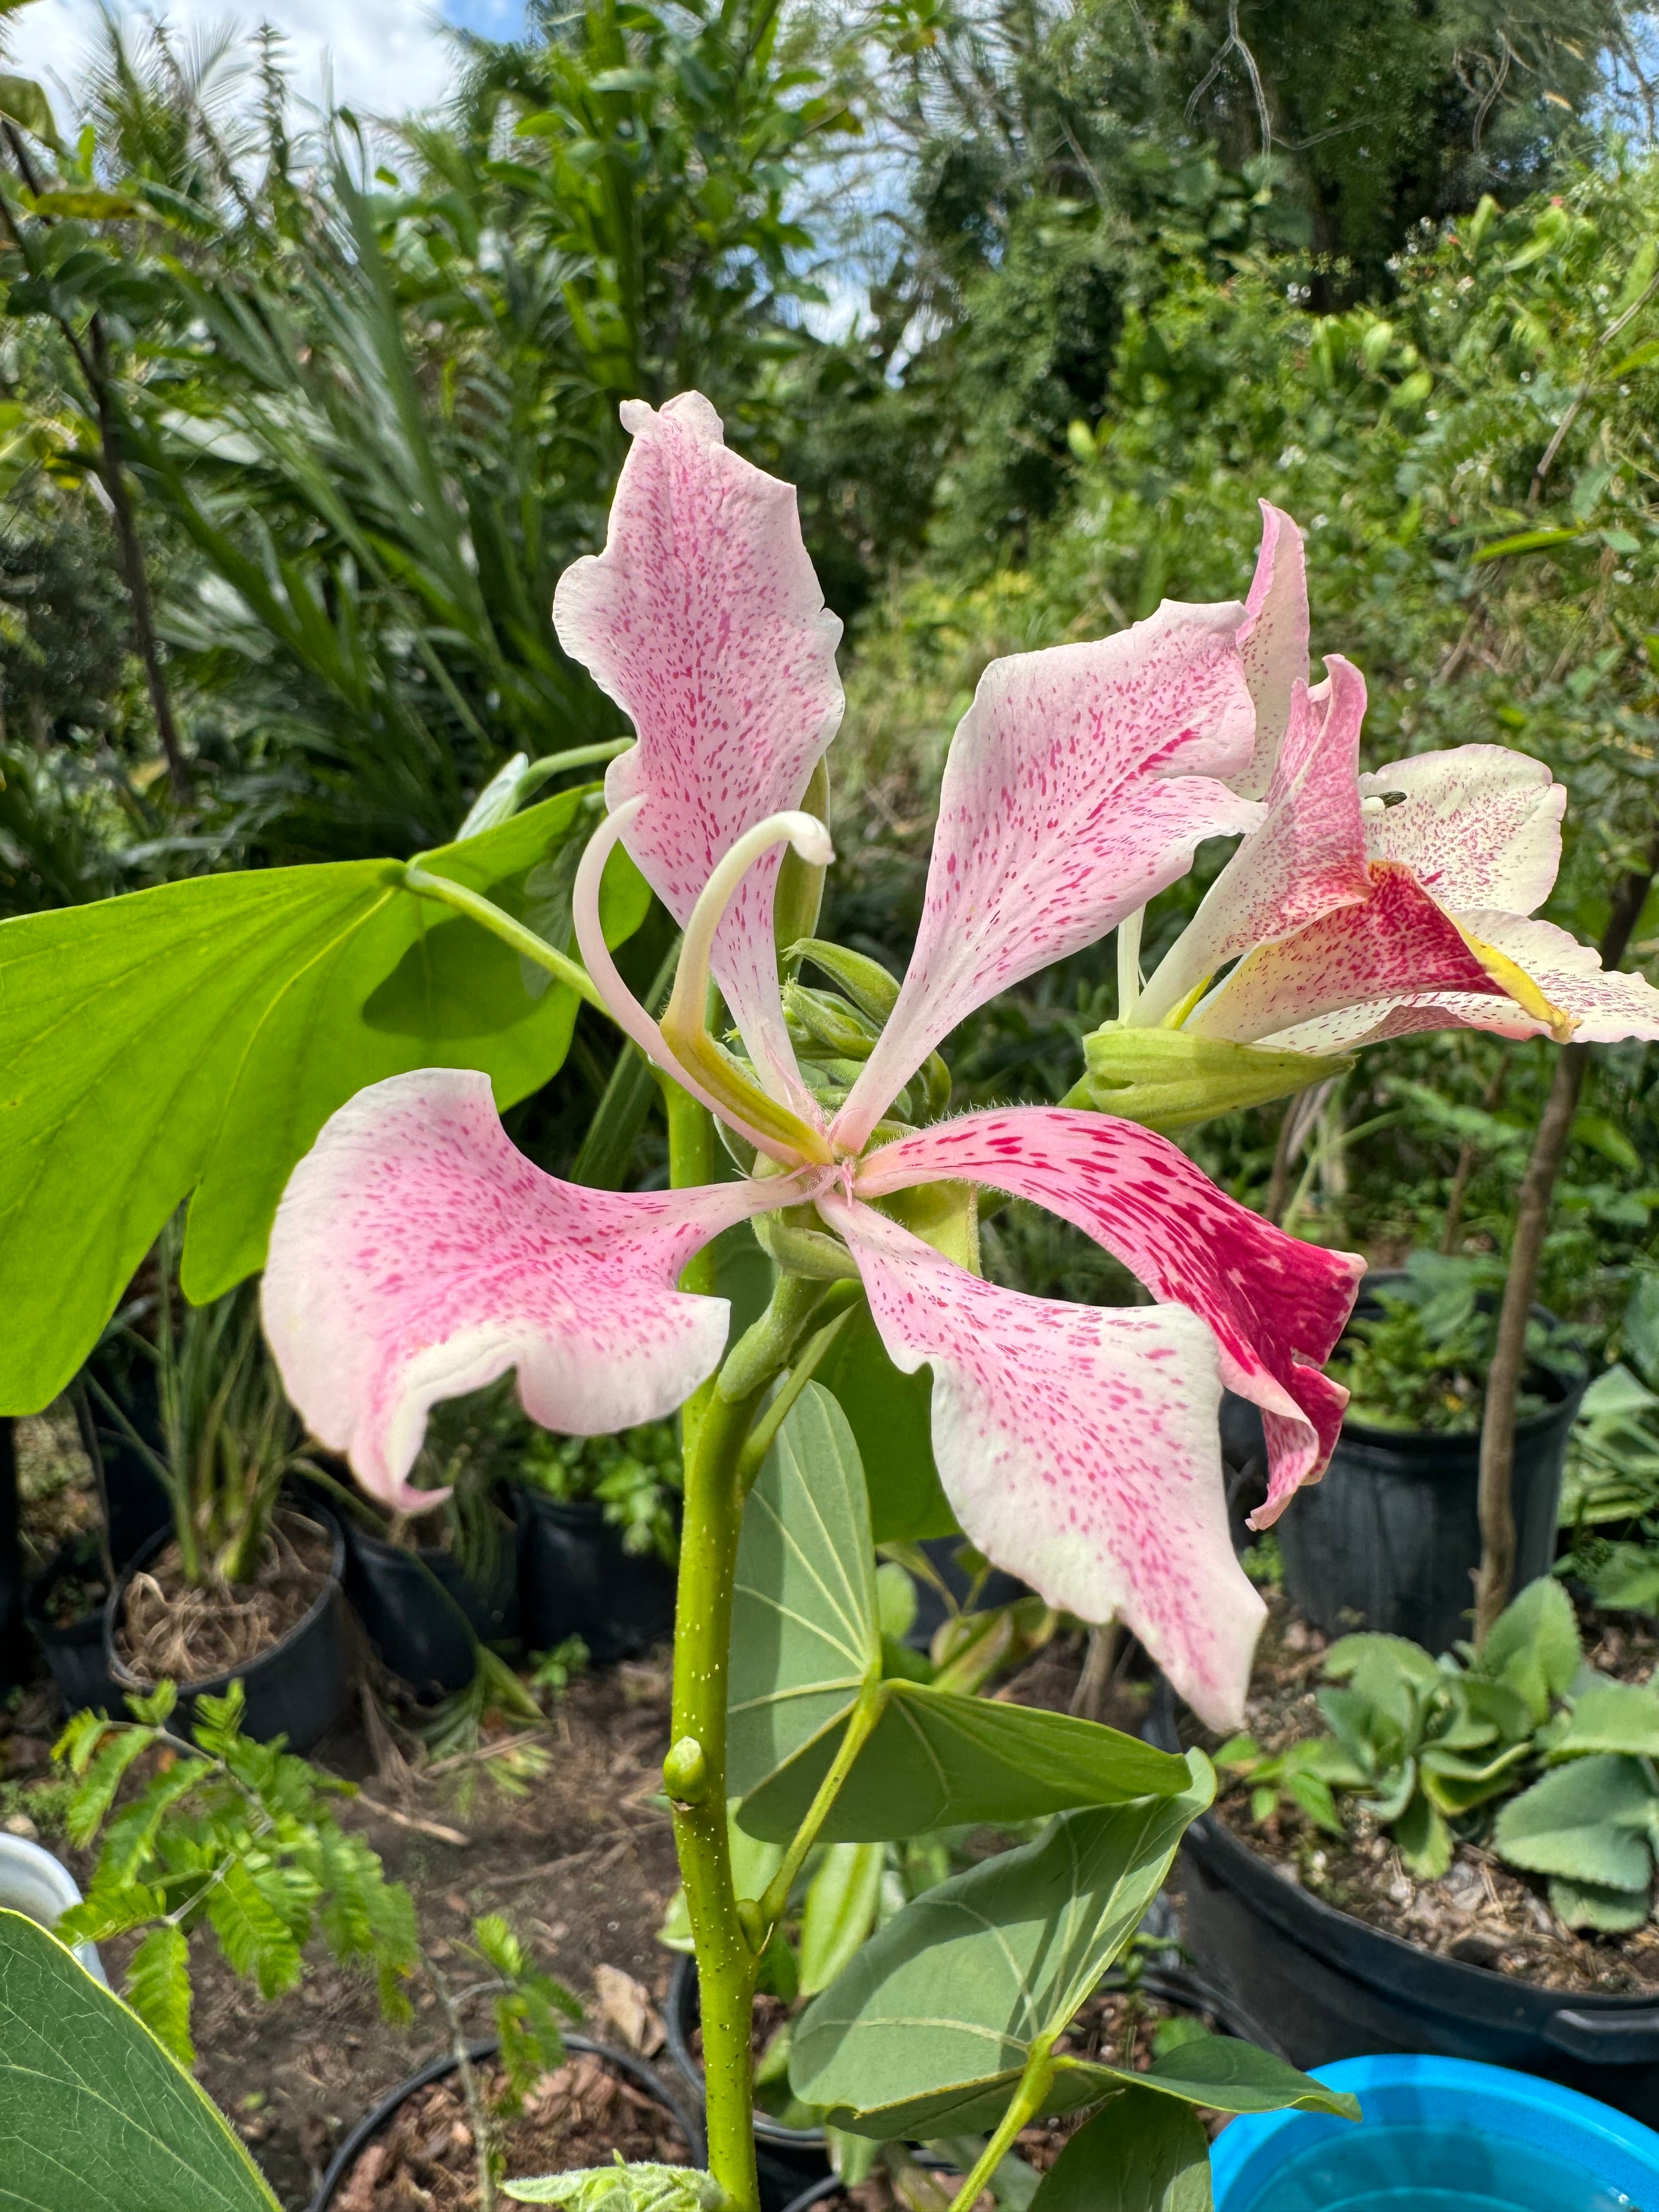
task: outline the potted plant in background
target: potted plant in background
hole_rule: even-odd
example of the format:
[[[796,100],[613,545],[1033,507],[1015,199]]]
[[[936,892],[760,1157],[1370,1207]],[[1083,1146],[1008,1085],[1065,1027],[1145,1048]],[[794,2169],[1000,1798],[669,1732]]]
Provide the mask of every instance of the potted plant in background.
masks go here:
[[[352,1486],[345,1463],[323,1454],[323,1462],[340,1478],[347,1593],[382,1662],[425,1701],[465,1692],[478,1672],[480,1647],[508,1655],[522,1643],[522,1511],[506,1480],[498,1444],[500,1393],[489,1393],[437,1409],[422,1453],[408,1510],[380,1508]],[[426,1490],[434,1495],[432,1506],[418,1502]]]
[[[67,1712],[91,1705],[118,1711],[120,1693],[109,1677],[104,1644],[104,1614],[117,1572],[170,1520],[169,1499],[154,1469],[155,1456],[161,1444],[155,1363],[127,1325],[143,1308],[141,1286],[155,1263],[149,1255],[125,1300],[60,1404],[59,1412],[73,1416],[73,1445],[62,1419],[38,1440],[46,1446],[46,1487],[52,1501],[31,1498],[23,1540],[35,1552],[35,1569],[26,1590],[24,1609],[28,1627],[41,1647]],[[71,1522],[70,1531],[40,1553],[38,1520],[44,1508],[48,1528]]]
[[[160,1242],[156,1291],[126,1322],[132,1345],[155,1364],[161,1448],[150,1444],[113,1396],[93,1380],[91,1399],[150,1464],[169,1501],[172,1518],[118,1575],[105,1608],[106,1657],[111,1677],[125,1692],[148,1694],[163,1680],[176,1682],[186,1701],[243,1682],[249,1732],[260,1740],[280,1734],[299,1750],[310,1748],[333,1723],[349,1690],[341,1585],[344,1547],[337,1522],[314,1498],[284,1489],[296,1475],[318,1474],[301,1449],[301,1431],[261,1340],[256,1293],[246,1285],[203,1307],[176,1299],[178,1233],[169,1225]]]
[[[1411,2050],[1485,2058],[1588,2090],[1651,2124],[1659,2118],[1659,1933],[1654,1927],[1654,1750],[1659,1747],[1659,1691],[1648,1680],[1602,1673],[1591,1664],[1562,1583],[1547,1576],[1522,1591],[1481,1645],[1438,1657],[1405,1639],[1369,1633],[1279,1641],[1282,1615],[1267,1638],[1243,1734],[1224,1738],[1176,1720],[1168,1695],[1154,1722],[1156,1741],[1208,1744],[1224,1778],[1216,1808],[1191,1829],[1183,1845],[1188,1935],[1202,1976],[1297,2064],[1320,2065],[1364,2051]]]
[[[1468,1635],[1481,1551],[1479,1481],[1481,1425],[1504,1262],[1417,1251],[1402,1269],[1370,1273],[1328,1371],[1350,1391],[1339,1439],[1322,1480],[1279,1530],[1286,1595],[1298,1613],[1328,1635],[1362,1627],[1403,1637],[1439,1653]],[[1519,1577],[1523,1583],[1548,1572],[1553,1559],[1565,1455],[1584,1387],[1584,1363],[1571,1333],[1538,1308],[1529,1336],[1526,1389],[1517,1409],[1514,1483]]]
[[[552,1650],[570,1636],[580,1636],[595,1665],[638,1656],[672,1633],[683,1477],[679,1442],[672,1421],[639,1425],[617,1437],[556,1437],[524,1423],[521,1447],[514,1455],[524,1528],[524,1632],[532,1649]]]

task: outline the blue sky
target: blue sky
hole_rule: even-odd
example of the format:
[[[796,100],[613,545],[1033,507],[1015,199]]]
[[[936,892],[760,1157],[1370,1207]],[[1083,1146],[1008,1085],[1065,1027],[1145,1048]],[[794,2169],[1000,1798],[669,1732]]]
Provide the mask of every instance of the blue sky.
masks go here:
[[[262,18],[271,21],[285,34],[296,92],[315,100],[331,80],[335,98],[367,113],[395,113],[433,101],[443,89],[448,69],[444,21],[497,37],[510,33],[523,24],[523,0],[167,0],[163,6],[116,0],[116,13],[137,23],[158,12],[181,31],[212,30],[228,21],[251,30]],[[36,0],[9,21],[6,65],[46,81],[62,118],[73,113],[75,87],[97,22],[97,0]]]

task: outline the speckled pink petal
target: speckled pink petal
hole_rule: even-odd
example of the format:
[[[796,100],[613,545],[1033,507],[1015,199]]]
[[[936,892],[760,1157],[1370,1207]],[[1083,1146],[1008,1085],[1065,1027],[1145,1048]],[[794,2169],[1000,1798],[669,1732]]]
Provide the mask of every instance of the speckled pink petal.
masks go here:
[[[728,1330],[726,1300],[678,1294],[674,1285],[687,1261],[724,1227],[801,1194],[811,1176],[629,1195],[570,1185],[547,1176],[514,1147],[498,1120],[488,1076],[471,1071],[420,1070],[367,1087],[335,1114],[291,1176],[276,1216],[261,1293],[264,1328],[289,1397],[321,1443],[346,1454],[364,1487],[394,1510],[422,1510],[437,1499],[406,1486],[433,1403],[479,1389],[514,1367],[525,1410],[544,1426],[576,1435],[608,1432],[672,1413],[720,1362]]]
[[[1166,602],[1153,617],[1102,642],[1063,646],[994,662],[981,677],[973,705],[955,733],[945,775],[921,928],[896,1007],[835,1125],[838,1139],[857,1151],[911,1073],[951,1029],[995,994],[1092,942],[1187,871],[1200,841],[1253,827],[1260,812],[1219,781],[1246,759],[1255,723],[1235,641],[1237,606],[1198,607]]]
[[[1310,632],[1304,540],[1291,516],[1261,501],[1263,536],[1238,637],[1247,680],[1257,716],[1255,744],[1247,768],[1228,780],[1242,796],[1260,799],[1267,794],[1290,716],[1294,684],[1308,681]]]
[[[1293,688],[1289,721],[1268,792],[1266,819],[1241,844],[1143,993],[1133,1018],[1137,1025],[1156,1025],[1225,963],[1370,895],[1358,780],[1358,746],[1366,701],[1364,681],[1350,662],[1332,655],[1326,683],[1312,694],[1299,678]]]
[[[605,553],[577,561],[558,580],[553,617],[561,642],[632,719],[639,743],[610,766],[605,794],[612,809],[637,796],[647,802],[624,838],[629,854],[678,921],[684,924],[712,869],[741,833],[775,812],[799,806],[813,769],[837,728],[844,703],[835,659],[842,623],[827,609],[800,536],[794,490],[725,448],[720,419],[701,394],[686,393],[656,412],[641,402],[625,403],[621,416],[634,441],[617,488]],[[715,942],[712,969],[769,1088],[802,1111],[806,1100],[787,1039],[779,1000],[771,922],[781,848],[757,863],[723,919]]]
[[[1553,925],[1540,921],[1479,911],[1459,917],[1467,927],[1521,968],[1550,1002],[1575,1021],[1574,1042],[1601,1042],[1659,1036],[1659,993],[1638,973],[1602,970],[1598,954]],[[1371,1000],[1298,1024],[1262,1041],[1272,1048],[1326,1054],[1350,1051],[1393,1037],[1441,1029],[1474,1028],[1516,1039],[1549,1033],[1550,1024],[1505,998],[1446,992],[1401,994]]]
[[[1527,916],[1548,896],[1559,870],[1566,792],[1545,764],[1499,745],[1472,744],[1409,757],[1359,778],[1368,857],[1407,866],[1440,905],[1457,915],[1474,910]]]
[[[1225,1384],[1262,1407],[1269,1449],[1269,1500],[1258,1519],[1271,1522],[1297,1487],[1322,1474],[1336,1440],[1347,1393],[1320,1372],[1349,1316],[1364,1264],[1359,1256],[1313,1246],[1287,1236],[1224,1194],[1169,1139],[1113,1116],[1061,1109],[1016,1108],[965,1115],[883,1146],[860,1164],[855,1189],[868,1199],[935,1179],[971,1180],[1027,1200],[1073,1223],[1123,1261],[1159,1298],[1188,1307],[1213,1331]]]
[[[1549,1027],[1504,998],[1454,993],[1391,995],[1367,1000],[1297,1024],[1258,1042],[1269,1048],[1305,1052],[1315,1056],[1349,1054],[1386,1039],[1444,1029],[1471,1027],[1516,1039],[1547,1033]]]
[[[1378,998],[1452,991],[1501,999],[1504,996],[1453,921],[1403,867],[1381,861],[1371,865],[1372,894],[1366,901],[1328,914],[1294,935],[1251,953],[1184,1025],[1194,1035],[1249,1042],[1265,1038],[1342,1008]]]
[[[904,1372],[931,1365],[933,1445],[942,1483],[964,1532],[991,1561],[1024,1578],[1050,1602],[1093,1622],[1119,1617],[1133,1629],[1196,1712],[1218,1729],[1237,1724],[1264,1604],[1236,1562],[1229,1536],[1218,1437],[1219,1378],[1211,1334],[1179,1305],[1103,1310],[1012,1293],[969,1274],[896,1224],[866,1207],[833,1199],[822,1210],[847,1238],[860,1268],[876,1326],[892,1361]]]
[[[1534,981],[1546,998],[1576,1018],[1573,1042],[1595,1043],[1659,1037],[1659,992],[1641,975],[1621,970],[1604,971],[1596,949],[1580,944],[1571,933],[1547,921],[1479,911],[1459,916],[1466,927],[1512,961]]]

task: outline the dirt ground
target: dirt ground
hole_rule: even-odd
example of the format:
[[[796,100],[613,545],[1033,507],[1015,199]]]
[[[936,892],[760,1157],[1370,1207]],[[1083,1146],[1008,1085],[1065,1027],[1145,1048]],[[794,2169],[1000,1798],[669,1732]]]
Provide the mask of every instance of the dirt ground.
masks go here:
[[[546,1766],[511,1795],[467,1759],[418,1776],[390,1747],[382,1716],[397,1702],[388,1680],[379,1680],[388,1701],[337,1729],[311,1754],[321,1766],[359,1784],[363,1795],[338,1808],[342,1824],[363,1834],[413,1896],[428,1947],[441,1962],[480,1914],[503,1914],[539,1965],[564,1982],[585,2007],[584,2032],[641,2050],[673,2081],[654,2019],[640,2033],[638,1985],[660,2007],[674,1958],[655,1939],[677,1881],[670,1820],[653,1802],[667,1742],[669,1676],[666,1653],[576,1680],[558,1698],[546,1728],[533,1737]],[[228,1967],[208,1934],[192,1940],[193,2032],[199,2079],[236,2125],[288,2212],[304,2212],[339,2141],[392,2090],[447,2045],[433,1996],[410,1985],[417,2014],[412,2027],[384,2022],[371,1982],[313,1950],[300,1987],[267,2003]],[[84,1882],[94,1855],[70,1851],[61,1835],[63,1787],[54,1783],[49,1752],[61,1720],[53,1691],[44,1681],[0,1709],[0,1823],[27,1833],[33,1824]],[[32,1565],[79,1522],[73,1438],[42,1421],[25,1457]],[[1083,1640],[1073,1637],[1039,1655],[999,1694],[1065,1711],[1078,1687]],[[1144,1710],[1146,1686],[1118,1673],[1098,1717],[1133,1730]],[[101,1947],[112,1981],[118,1988],[131,1943]]]
[[[576,1680],[561,1697],[541,1741],[550,1763],[516,1796],[483,1778],[476,1761],[401,1786],[388,1780],[360,1720],[337,1730],[312,1753],[317,1763],[361,1784],[362,1796],[341,1802],[339,1819],[370,1841],[392,1876],[407,1883],[439,1959],[483,1912],[506,1916],[539,1964],[567,1984],[585,2006],[584,2033],[626,2045],[630,2035],[599,1994],[605,1968],[618,1969],[662,2003],[673,1960],[655,1937],[678,1881],[669,1819],[654,1804],[667,1738],[669,1677],[666,1653]],[[284,1997],[265,2003],[226,1966],[210,1936],[199,1933],[191,1945],[197,2075],[236,2125],[288,2212],[304,2212],[339,2141],[384,2095],[447,2046],[429,1991],[416,1996],[416,2021],[402,2028],[382,2021],[372,1984],[314,1948],[303,1984]],[[52,1793],[42,1790],[58,1717],[52,1691],[42,1685],[0,1721],[0,1798],[46,1817]],[[1064,1711],[1077,1685],[1081,1652],[1069,1649],[1040,1656],[1002,1693]],[[1133,1729],[1145,1698],[1141,1685],[1118,1684],[1103,1717]],[[94,1856],[70,1851],[46,1820],[46,1838],[84,1881]],[[130,1944],[101,1947],[112,1981],[118,1987]],[[652,2060],[672,2082],[672,2065],[660,2051]]]
[[[585,2005],[584,2032],[612,2042],[625,2040],[597,2000],[597,1970],[615,1966],[661,1999],[672,1960],[654,1938],[677,1881],[669,1820],[647,1801],[659,1790],[669,1708],[666,1659],[612,1668],[570,1686],[542,1740],[551,1763],[520,1796],[509,1795],[465,1765],[401,1790],[372,1776],[375,1763],[362,1727],[338,1729],[312,1754],[320,1765],[364,1784],[364,1798],[341,1802],[341,1823],[362,1833],[412,1893],[425,1933],[440,1959],[481,1913],[502,1913],[543,1966],[562,1980]],[[266,2003],[228,1967],[204,1933],[191,1944],[197,2075],[236,2124],[285,2208],[306,2208],[338,2141],[383,2095],[447,2045],[429,1990],[416,1996],[416,2021],[402,2028],[382,2021],[372,1984],[314,1949],[301,1986]],[[51,1692],[29,1692],[0,1740],[7,1805],[47,1814],[50,1796],[38,1794],[57,1720]],[[46,1823],[46,1838],[84,1881],[93,1856],[70,1850]],[[129,1944],[101,1946],[110,1979],[118,1987]]]
[[[356,1804],[346,1807],[342,1820],[362,1832],[414,1896],[424,1933],[441,1945],[468,1935],[472,1920],[484,1912],[502,1913],[543,1966],[566,1984],[584,2004],[587,2033],[617,2040],[596,2002],[595,1969],[611,1965],[663,1996],[672,1958],[654,1939],[677,1881],[670,1820],[647,1801],[659,1790],[669,1712],[666,1664],[611,1670],[573,1685],[558,1708],[547,1741],[552,1765],[520,1798],[472,1774],[470,1803],[461,1775],[417,1786],[393,1808],[467,1838],[453,1844]],[[372,1986],[321,1958],[296,1992],[272,2005],[255,2002],[215,1952],[197,1972],[198,2077],[236,2123],[285,2206],[306,2206],[338,2140],[389,2089],[447,2045],[429,1990],[416,1999],[416,2025],[400,2029],[381,2021]],[[367,1771],[368,1745],[358,1732],[319,1747],[319,1762],[349,1775]]]

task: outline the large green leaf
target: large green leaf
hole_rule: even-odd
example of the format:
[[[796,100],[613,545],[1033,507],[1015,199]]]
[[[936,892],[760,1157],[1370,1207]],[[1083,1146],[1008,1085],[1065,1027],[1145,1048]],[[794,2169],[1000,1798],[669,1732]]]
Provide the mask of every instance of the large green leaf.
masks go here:
[[[1187,1769],[1181,1759],[1109,1728],[1051,1711],[937,1690],[930,1686],[895,1678],[880,1685],[884,1709],[820,1832],[823,1840],[891,1840],[938,1827],[990,1822],[1009,1824],[1077,1807],[1177,1793],[1187,1785]],[[750,1832],[784,1841],[793,1833],[829,1765],[842,1731],[829,1730],[744,1800],[740,1818]]]
[[[1091,2063],[1084,2069],[1095,2081],[1098,2095],[1117,2087],[1144,2088],[1185,2103],[1235,2113],[1261,2112],[1291,2108],[1318,2111],[1357,2120],[1360,2115],[1359,2100],[1349,2093],[1335,2091],[1267,2051],[1241,2039],[1207,2033],[1185,2040],[1142,2071]]]
[[[800,1994],[810,1996],[831,1984],[872,1929],[878,1915],[885,1854],[878,1844],[837,1844],[830,1847],[808,1889],[803,1906],[799,1946],[799,1976]]]
[[[1037,2038],[1056,2035],[1070,2021],[1135,1929],[1165,1876],[1184,1831],[1213,1797],[1213,1775],[1200,1753],[1191,1753],[1189,1788],[1180,1796],[1059,1815],[1042,1838],[923,1893],[886,1924],[800,2019],[793,2041],[789,2077],[797,2097],[824,2109],[831,2124],[878,2138],[951,2134],[990,2126],[1001,2114]],[[1048,2106],[1058,2112],[1097,2100],[1102,2091],[1083,2071],[1060,2070]]]
[[[745,1505],[736,1578],[729,1686],[728,1787],[744,1796],[821,1733],[837,1730],[867,1679],[879,1672],[881,1654],[874,1563],[860,1458],[845,1417],[836,1400],[810,1382],[784,1422]]]
[[[1562,1759],[1602,1753],[1659,1757],[1659,1697],[1650,1686],[1607,1680],[1594,1685],[1577,1699],[1566,1727],[1553,1745],[1553,1757]]]
[[[1659,1808],[1659,1796],[1638,1759],[1600,1753],[1575,1760],[1551,1772],[1501,1808],[1492,1838],[1500,1856],[1522,1869],[1626,1892],[1646,1889],[1652,1872],[1647,1834]]]
[[[61,1944],[27,1918],[0,1910],[0,2206],[3,2212],[277,2212],[276,2200],[217,2108],[128,2008],[85,1972]]]
[[[879,1544],[955,1535],[958,1526],[939,1480],[933,1454],[931,1424],[932,1374],[925,1366],[912,1375],[905,1375],[890,1360],[866,1309],[846,1327],[817,1370],[818,1380],[836,1396],[849,1424],[863,1462],[874,1538]]]
[[[851,1429],[837,1401],[811,1383],[785,1423],[746,1507],[736,1582],[732,1652],[728,1785],[743,1801],[740,1820],[750,1833],[785,1843],[793,1836],[836,1753],[848,1715],[866,1686],[880,1696],[881,1711],[819,1834],[825,1842],[878,1842],[956,1824],[1021,1820],[1075,1807],[1181,1791],[1188,1782],[1183,1761],[1096,1723],[948,1692],[903,1679],[882,1680],[880,1620],[864,1482]]]
[[[1195,2115],[1165,2099],[1132,2090],[1085,2124],[1066,2146],[1032,2201],[1030,2212],[1212,2212],[1208,2140]]]
[[[362,1086],[421,1066],[472,1066],[489,1073],[502,1108],[537,1089],[561,1066],[569,1045],[576,1000],[477,923],[406,889],[403,864],[388,860],[208,876],[85,907],[0,921],[0,1410],[26,1413],[48,1402],[84,1358],[143,1255],[179,1201],[193,1191],[184,1261],[185,1289],[196,1300],[214,1297],[262,1265],[270,1223],[286,1178],[330,1115]],[[582,832],[584,793],[572,790],[481,835],[425,856],[428,870],[477,890],[536,924],[538,864]],[[641,878],[618,851],[606,876],[606,930],[618,940],[640,924],[648,900]]]

